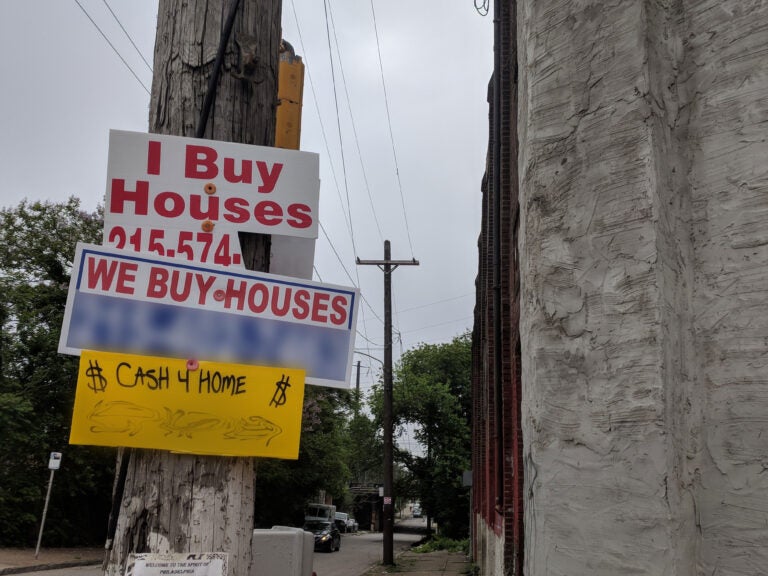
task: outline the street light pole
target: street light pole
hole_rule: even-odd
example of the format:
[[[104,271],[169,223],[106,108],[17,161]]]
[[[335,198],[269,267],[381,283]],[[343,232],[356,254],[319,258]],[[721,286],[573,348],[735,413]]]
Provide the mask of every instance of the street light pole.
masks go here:
[[[391,260],[390,240],[385,240],[384,247],[384,260],[363,260],[357,258],[357,265],[377,265],[384,273],[384,372],[383,440],[384,444],[384,483],[383,506],[383,565],[394,565],[393,550],[394,516],[393,475],[393,421],[392,398],[392,324],[391,301],[391,274],[399,265],[420,265],[416,259],[399,261]]]

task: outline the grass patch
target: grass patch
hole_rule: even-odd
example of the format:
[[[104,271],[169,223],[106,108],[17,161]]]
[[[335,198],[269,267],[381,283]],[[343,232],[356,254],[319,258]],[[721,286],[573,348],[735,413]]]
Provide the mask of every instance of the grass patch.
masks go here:
[[[458,552],[468,554],[469,552],[469,539],[460,540],[456,540],[439,536],[433,536],[412,549],[414,552],[421,553],[426,553],[441,550],[446,550],[450,552]]]

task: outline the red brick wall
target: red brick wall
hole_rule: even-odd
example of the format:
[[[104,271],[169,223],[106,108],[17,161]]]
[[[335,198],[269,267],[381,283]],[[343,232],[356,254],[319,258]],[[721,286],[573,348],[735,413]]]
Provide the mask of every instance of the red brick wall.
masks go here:
[[[504,574],[521,574],[523,542],[522,473],[522,438],[520,416],[520,400],[519,270],[517,254],[518,190],[517,163],[517,106],[515,20],[515,2],[500,3],[501,18],[501,68],[495,75],[501,83],[500,119],[501,124],[500,187],[495,191],[493,184],[493,90],[489,88],[489,142],[487,171],[482,186],[483,215],[478,246],[479,251],[473,349],[473,430],[474,512],[504,540]],[[494,274],[494,222],[500,218],[501,270],[501,392],[496,394],[493,288]],[[475,558],[483,565],[482,552],[474,541]],[[501,210],[498,214],[494,211],[496,193],[500,195]],[[501,423],[499,436],[496,424],[500,417]]]

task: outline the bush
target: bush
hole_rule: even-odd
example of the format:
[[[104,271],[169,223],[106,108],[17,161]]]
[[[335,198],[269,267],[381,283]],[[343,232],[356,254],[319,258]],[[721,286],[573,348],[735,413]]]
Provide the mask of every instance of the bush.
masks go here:
[[[413,551],[420,553],[426,553],[441,550],[446,550],[450,552],[460,552],[465,554],[469,554],[469,539],[457,540],[440,536],[434,536],[423,543],[413,548]]]

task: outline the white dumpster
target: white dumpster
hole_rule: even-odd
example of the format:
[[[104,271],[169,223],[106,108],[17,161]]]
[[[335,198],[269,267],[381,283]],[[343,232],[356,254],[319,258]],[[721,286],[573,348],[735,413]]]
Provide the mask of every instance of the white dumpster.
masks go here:
[[[270,529],[254,529],[252,537],[252,561],[249,576],[312,576],[313,566],[314,538],[313,534],[300,528],[281,526],[274,526]]]

